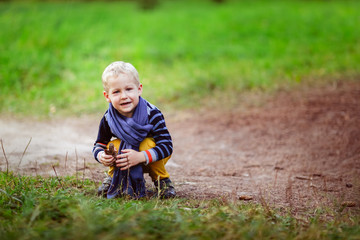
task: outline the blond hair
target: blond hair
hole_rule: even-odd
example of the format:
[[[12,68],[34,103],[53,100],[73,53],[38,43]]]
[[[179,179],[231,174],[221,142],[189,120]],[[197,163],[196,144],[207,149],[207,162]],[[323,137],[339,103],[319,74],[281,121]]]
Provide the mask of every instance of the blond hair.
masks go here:
[[[108,91],[108,80],[111,78],[115,78],[119,76],[121,74],[126,74],[132,77],[134,77],[133,78],[137,85],[140,85],[139,75],[136,69],[132,64],[121,61],[116,61],[107,66],[104,71],[102,75],[102,81],[103,87],[105,91]]]

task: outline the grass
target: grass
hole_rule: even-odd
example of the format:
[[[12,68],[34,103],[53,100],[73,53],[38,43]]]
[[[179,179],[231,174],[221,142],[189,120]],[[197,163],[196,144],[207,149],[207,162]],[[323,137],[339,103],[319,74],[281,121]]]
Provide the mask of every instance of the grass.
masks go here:
[[[324,211],[318,209],[300,219],[296,219],[288,213],[275,209],[268,209],[258,204],[221,200],[195,200],[183,199],[163,200],[155,199],[144,201],[117,199],[109,200],[97,197],[94,191],[95,185],[93,181],[88,179],[79,181],[76,177],[40,177],[18,176],[12,172],[0,172],[0,231],[1,239],[130,239],[356,239],[360,238],[359,215],[341,214],[327,210],[327,220],[323,220]]]
[[[323,79],[332,80],[355,78],[359,75],[360,50],[358,26],[360,22],[358,11],[360,5],[359,1],[252,1],[227,1],[221,4],[203,0],[199,1],[161,1],[158,7],[149,11],[143,11],[133,2],[0,2],[0,64],[0,112],[23,115],[47,116],[51,114],[77,114],[101,112],[108,107],[102,96],[101,73],[111,61],[120,60],[131,62],[137,68],[144,86],[144,97],[160,107],[198,107],[215,96],[236,96],[243,91],[254,89],[268,90],[305,81],[316,82]]]

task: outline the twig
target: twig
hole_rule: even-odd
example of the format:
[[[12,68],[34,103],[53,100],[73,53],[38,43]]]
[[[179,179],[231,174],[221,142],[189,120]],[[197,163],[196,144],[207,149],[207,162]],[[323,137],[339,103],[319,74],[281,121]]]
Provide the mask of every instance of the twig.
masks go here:
[[[288,180],[288,185],[286,186],[285,193],[286,200],[289,204],[290,210],[290,214],[292,214],[293,208],[293,202],[292,200],[293,196],[292,185],[292,181],[289,175]]]
[[[252,164],[254,165],[249,165],[243,167],[245,168],[256,168],[261,166],[258,164]]]
[[[85,157],[84,159],[84,163],[83,176],[83,180],[82,181],[84,185],[85,172],[86,166],[85,161]]]
[[[311,180],[311,178],[310,177],[302,176],[297,176],[294,178],[301,180]]]
[[[27,149],[31,142],[32,138],[31,136],[30,139],[25,149],[24,150],[24,151],[20,159],[18,166],[19,167],[25,154]]]
[[[76,162],[76,186],[78,189],[78,156],[76,146],[75,148]]]
[[[128,194],[129,184],[129,180],[130,168],[128,168],[127,171],[127,182],[126,191]],[[134,194],[136,194],[135,192]]]
[[[157,180],[158,185],[157,186],[156,191],[157,189],[157,200],[161,199],[160,198],[161,193],[161,189],[160,186],[161,188],[160,183],[160,175],[158,175]]]
[[[274,217],[268,204],[263,196],[261,188],[259,190],[259,199],[261,204],[264,208],[266,213],[268,216],[273,218]]]
[[[6,172],[8,173],[8,165],[9,165],[7,157],[3,146],[3,141],[1,138],[0,140],[2,148],[6,163],[7,168]]]
[[[67,164],[68,152],[66,152],[65,161],[65,171],[66,173]]]
[[[276,168],[275,173],[275,178],[273,187],[277,186],[276,185],[277,179],[278,171]]]
[[[58,176],[54,165],[52,165],[52,167],[59,182],[63,190],[64,190],[64,188],[62,184],[61,180]]]
[[[37,169],[37,164],[38,166],[37,160],[35,160],[35,170],[36,176],[38,176]]]

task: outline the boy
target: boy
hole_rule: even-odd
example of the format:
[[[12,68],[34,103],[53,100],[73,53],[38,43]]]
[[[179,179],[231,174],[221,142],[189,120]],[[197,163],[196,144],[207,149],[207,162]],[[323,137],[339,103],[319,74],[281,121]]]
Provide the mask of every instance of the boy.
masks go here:
[[[107,193],[107,198],[111,198],[121,195],[128,195],[138,198],[145,196],[145,182],[143,176],[143,172],[148,172],[156,187],[160,189],[160,198],[167,198],[175,197],[176,193],[168,173],[165,168],[166,163],[170,157],[173,149],[171,137],[166,126],[164,118],[161,112],[154,106],[141,97],[142,91],[142,85],[139,80],[139,76],[137,70],[129,63],[118,61],[110,64],[104,71],[102,75],[102,80],[104,91],[103,93],[106,100],[109,104],[109,108],[106,112],[101,120],[98,133],[98,136],[93,148],[93,154],[96,160],[106,166],[110,167],[109,176],[98,190],[98,194]],[[104,151],[109,144],[112,137],[116,138],[113,142],[119,153],[114,157]]]

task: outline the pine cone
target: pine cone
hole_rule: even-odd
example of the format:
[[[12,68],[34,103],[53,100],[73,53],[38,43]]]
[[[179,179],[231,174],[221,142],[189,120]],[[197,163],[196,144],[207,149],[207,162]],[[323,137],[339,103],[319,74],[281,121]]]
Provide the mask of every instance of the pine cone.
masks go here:
[[[112,155],[114,158],[115,160],[116,158],[117,152],[116,154],[115,148],[113,143],[110,143],[108,149],[105,149],[105,153],[108,155]],[[115,166],[115,161],[114,164],[113,166]]]

